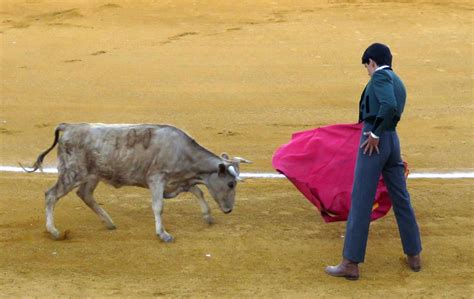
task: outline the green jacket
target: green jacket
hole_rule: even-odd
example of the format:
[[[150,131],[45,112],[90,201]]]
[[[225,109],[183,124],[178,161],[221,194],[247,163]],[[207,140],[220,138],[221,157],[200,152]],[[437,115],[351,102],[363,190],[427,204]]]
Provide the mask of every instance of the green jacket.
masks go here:
[[[379,137],[385,131],[391,131],[395,130],[397,124],[400,119],[403,112],[406,100],[406,90],[404,85],[400,78],[395,74],[391,68],[385,68],[375,72],[362,93],[359,105],[359,122],[363,121],[371,123],[374,125],[372,132]]]

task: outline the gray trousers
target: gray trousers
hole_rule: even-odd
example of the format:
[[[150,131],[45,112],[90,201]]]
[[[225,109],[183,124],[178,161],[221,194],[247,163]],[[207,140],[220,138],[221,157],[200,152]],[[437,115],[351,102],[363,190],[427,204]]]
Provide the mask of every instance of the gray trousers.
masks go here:
[[[345,258],[355,262],[364,262],[369,230],[371,212],[376,193],[377,184],[381,174],[382,174],[391,199],[401,238],[404,253],[410,255],[418,255],[422,250],[419,230],[411,203],[404,174],[404,166],[401,158],[399,138],[396,131],[385,131],[380,138],[379,145],[380,155],[375,152],[371,156],[367,153],[363,155],[363,149],[359,148],[356,162],[354,182],[352,192],[351,207],[347,222],[343,254]],[[373,125],[365,122],[363,132],[370,131]],[[360,144],[368,138],[362,134]]]

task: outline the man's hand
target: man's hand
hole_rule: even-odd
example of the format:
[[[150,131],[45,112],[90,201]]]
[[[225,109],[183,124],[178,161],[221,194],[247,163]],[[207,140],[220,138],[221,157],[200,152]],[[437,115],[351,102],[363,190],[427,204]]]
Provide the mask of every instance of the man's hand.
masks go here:
[[[369,132],[368,132],[364,132],[363,135],[368,137],[362,144],[360,147],[360,148],[364,148],[363,154],[366,154],[368,150],[370,157],[374,150],[379,154],[379,150],[378,146],[379,142],[379,138],[374,138],[369,130]]]

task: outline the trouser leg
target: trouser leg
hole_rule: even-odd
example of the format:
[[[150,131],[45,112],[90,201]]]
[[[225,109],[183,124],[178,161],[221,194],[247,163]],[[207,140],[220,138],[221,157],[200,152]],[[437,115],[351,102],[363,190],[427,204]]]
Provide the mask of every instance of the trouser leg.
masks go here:
[[[351,206],[346,227],[346,231],[344,244],[343,255],[345,258],[355,262],[363,262],[365,257],[366,248],[368,237],[371,214],[376,192],[378,182],[382,171],[383,165],[390,150],[383,137],[379,143],[380,154],[374,153],[370,156],[367,154],[363,155],[363,150],[359,148],[356,164],[354,181],[351,199]]]
[[[411,204],[409,193],[407,189],[406,180],[404,174],[404,168],[400,153],[400,147],[397,136],[394,136],[394,144],[392,154],[383,171],[383,175],[392,203],[394,212],[397,222],[404,251],[406,255],[418,255],[421,251],[421,239],[414,211]]]

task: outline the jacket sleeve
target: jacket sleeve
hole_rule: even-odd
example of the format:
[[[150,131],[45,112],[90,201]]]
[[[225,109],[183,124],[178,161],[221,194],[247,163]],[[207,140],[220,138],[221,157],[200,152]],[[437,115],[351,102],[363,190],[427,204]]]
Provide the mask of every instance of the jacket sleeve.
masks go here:
[[[366,90],[367,90],[367,84],[362,92],[359,103],[359,112],[358,123],[359,123],[363,121],[363,114],[361,106],[363,102]]]
[[[372,84],[376,99],[379,103],[380,107],[377,113],[376,117],[372,131],[375,135],[379,136],[390,126],[397,111],[397,102],[395,96],[394,90],[393,81],[390,75],[385,71],[378,71],[373,74],[372,80]]]

